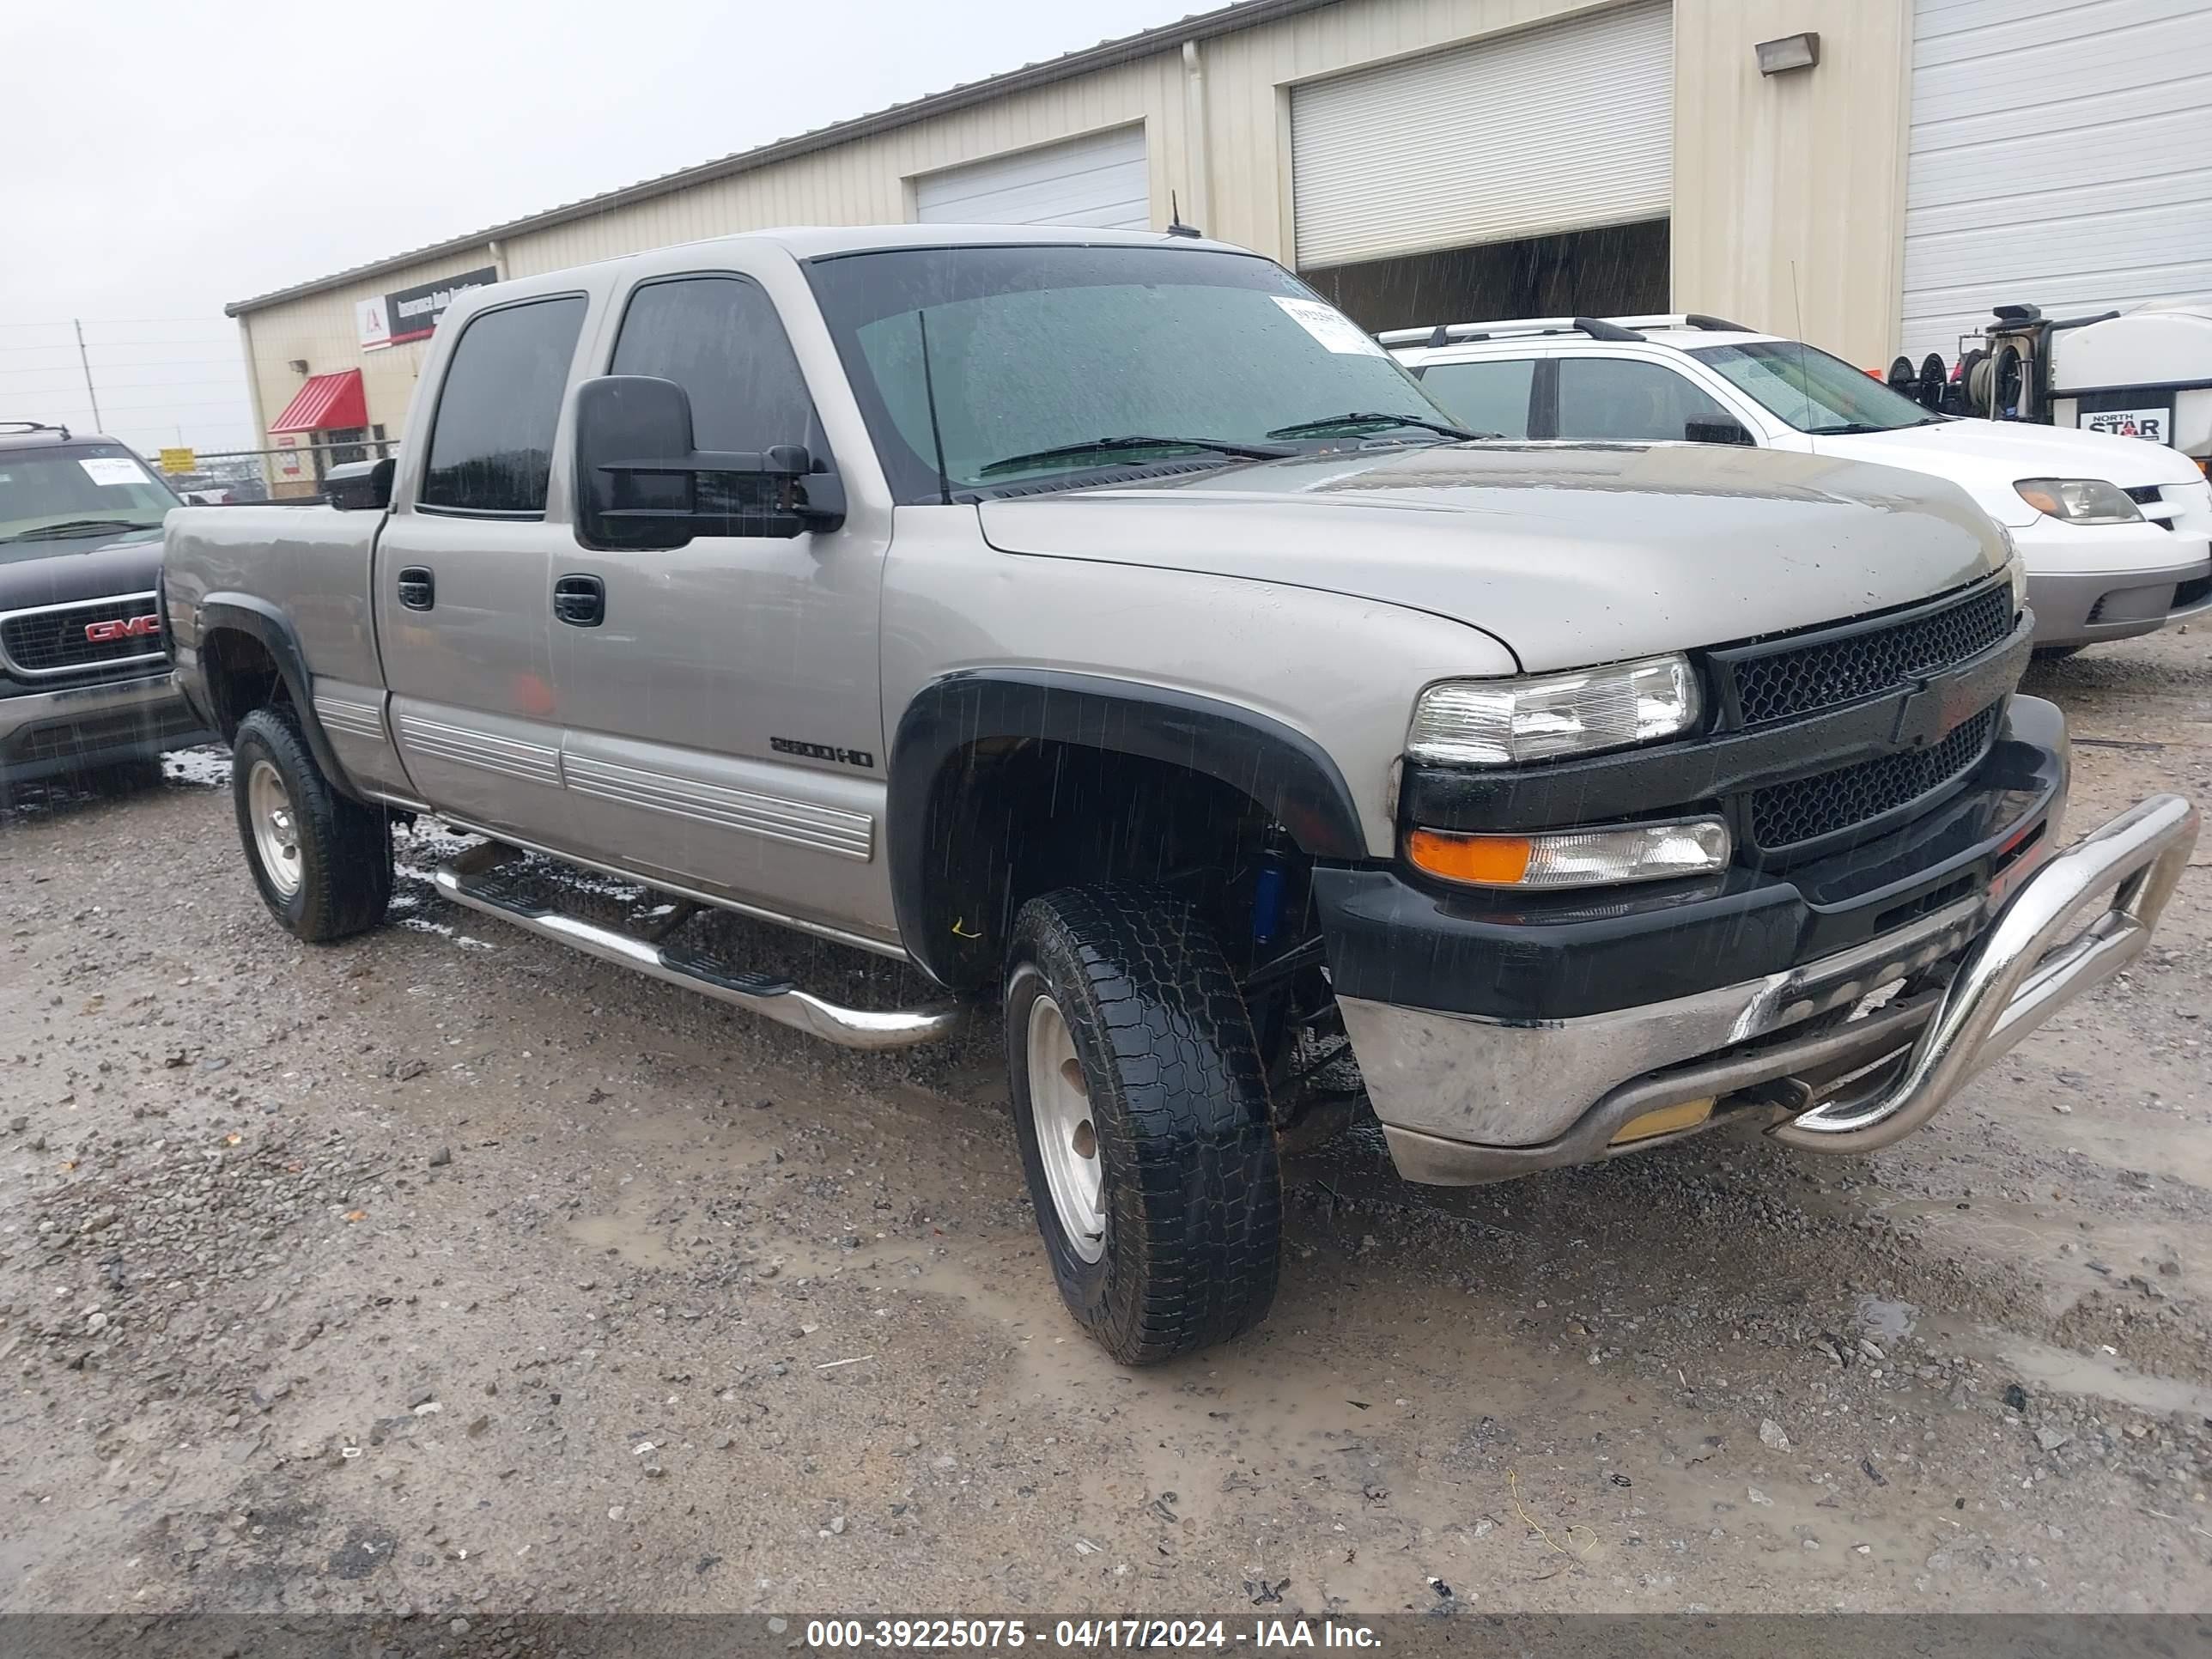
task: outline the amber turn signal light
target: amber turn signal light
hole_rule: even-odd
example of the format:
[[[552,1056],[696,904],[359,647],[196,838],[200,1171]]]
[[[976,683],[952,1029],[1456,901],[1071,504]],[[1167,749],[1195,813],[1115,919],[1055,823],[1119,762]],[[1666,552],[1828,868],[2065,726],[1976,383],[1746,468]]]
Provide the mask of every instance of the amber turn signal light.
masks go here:
[[[1498,885],[1512,885],[1520,883],[1527,872],[1532,845],[1528,837],[1455,835],[1416,828],[1408,837],[1407,848],[1412,863],[1425,872],[1451,880]]]

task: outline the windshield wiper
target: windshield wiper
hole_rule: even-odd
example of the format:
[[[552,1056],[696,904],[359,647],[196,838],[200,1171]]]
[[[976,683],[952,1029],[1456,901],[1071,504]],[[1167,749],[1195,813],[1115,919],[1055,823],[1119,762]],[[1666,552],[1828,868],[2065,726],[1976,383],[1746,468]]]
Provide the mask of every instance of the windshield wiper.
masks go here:
[[[88,518],[51,524],[0,538],[0,544],[65,538],[82,534],[110,531],[150,530],[161,528],[160,524],[111,518]]]
[[[983,466],[976,476],[980,478],[1033,465],[1132,449],[1178,447],[1211,452],[1249,459],[1282,459],[1294,452],[1279,447],[1205,438],[1127,434],[1057,446],[1004,458]]]
[[[1810,435],[1854,435],[1914,428],[1939,422],[1941,417],[1932,415],[1923,419],[1891,425],[1863,422],[1845,423],[1830,427],[1806,428]]]
[[[1419,428],[1458,440],[1498,439],[1499,434],[1478,432],[1446,422],[1412,416],[1367,411],[1353,411],[1336,416],[1297,422],[1269,430],[1267,437],[1285,439],[1321,434],[1340,428],[1389,426]]]

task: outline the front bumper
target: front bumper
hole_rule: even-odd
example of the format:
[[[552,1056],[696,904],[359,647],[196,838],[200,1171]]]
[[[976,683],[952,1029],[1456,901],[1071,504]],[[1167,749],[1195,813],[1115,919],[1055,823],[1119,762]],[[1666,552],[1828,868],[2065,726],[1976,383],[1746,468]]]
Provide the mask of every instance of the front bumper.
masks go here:
[[[10,786],[155,757],[167,750],[216,740],[179,694],[173,674],[165,669],[160,673],[64,686],[49,686],[0,696],[0,781]]]
[[[2147,525],[2081,527],[2053,525],[2011,531],[2027,567],[2029,605],[2035,617],[2034,643],[2039,649],[2068,647],[2148,634],[2172,623],[2212,608],[2212,547],[2203,531]]]
[[[1437,1184],[1472,1184],[1613,1156],[1623,1127],[1668,1107],[1712,1103],[1689,1127],[1632,1141],[1634,1151],[1747,1115],[1765,1119],[1778,1139],[1806,1150],[1860,1153],[1888,1145],[1924,1125],[1974,1072],[2004,1053],[2059,1008],[2110,978],[2141,954],[2187,862],[2199,831],[2197,809],[2176,795],[2143,801],[2062,854],[2017,863],[1996,886],[1863,945],[1795,969],[1680,998],[1579,1018],[1511,1023],[1339,997],[1347,1031],[1399,1170],[1407,1179]],[[1869,994],[1899,982],[1937,979],[1954,962],[1949,978],[1874,1006]]]

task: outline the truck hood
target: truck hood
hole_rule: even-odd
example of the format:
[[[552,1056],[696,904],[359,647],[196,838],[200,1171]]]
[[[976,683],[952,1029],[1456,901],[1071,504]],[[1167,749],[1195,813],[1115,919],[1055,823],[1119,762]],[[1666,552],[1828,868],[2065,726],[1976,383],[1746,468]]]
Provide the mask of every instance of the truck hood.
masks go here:
[[[1930,597],[2001,568],[2004,550],[1990,522],[1960,490],[1935,479],[1849,459],[1733,447],[1469,444],[1353,451],[1244,465],[1157,482],[986,501],[978,508],[986,540],[1007,553],[1111,562],[1320,589],[1446,616],[1492,635],[1533,672],[1739,641],[1840,619]]]
[[[2100,478],[2124,488],[2200,483],[2202,479],[2193,463],[2173,449],[2143,440],[2025,422],[1963,418],[1877,433],[1813,437],[1818,453],[1909,469],[1956,482],[1998,521],[2014,526],[2033,524],[2039,514],[2017,495],[2014,481],[2030,477]]]
[[[160,568],[163,544],[159,526],[149,530],[68,540],[0,544],[0,611],[153,591]]]

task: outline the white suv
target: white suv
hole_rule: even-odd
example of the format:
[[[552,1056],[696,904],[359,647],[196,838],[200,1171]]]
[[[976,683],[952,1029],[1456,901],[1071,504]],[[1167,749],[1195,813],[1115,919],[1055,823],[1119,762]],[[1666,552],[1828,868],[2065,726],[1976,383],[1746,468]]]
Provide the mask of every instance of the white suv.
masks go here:
[[[1693,313],[1613,319],[1543,319],[1396,330],[1378,336],[1439,403],[1471,428],[1514,439],[1644,443],[1666,441],[1744,443],[1887,465],[1942,477],[1962,486],[2014,539],[2027,564],[2039,654],[2063,655],[2090,643],[2152,632],[2172,620],[2212,608],[2212,488],[2188,458],[2154,443],[2039,425],[1936,416],[1850,363],[1805,344]]]

